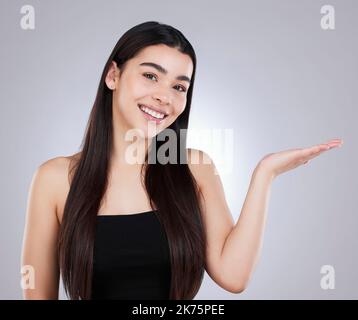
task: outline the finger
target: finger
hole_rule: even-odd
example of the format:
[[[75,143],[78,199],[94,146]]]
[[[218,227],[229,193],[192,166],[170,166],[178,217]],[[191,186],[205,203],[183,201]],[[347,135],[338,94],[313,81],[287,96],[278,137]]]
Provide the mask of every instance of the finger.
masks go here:
[[[330,140],[330,142],[313,146],[309,148],[304,149],[303,157],[302,157],[301,161],[303,161],[303,164],[307,164],[310,160],[316,157],[322,153],[322,152],[327,151],[335,147],[340,147],[343,143],[344,142],[340,139],[332,139],[334,140]]]
[[[328,150],[334,147],[338,147],[341,146],[342,142],[341,141],[337,141],[335,142],[330,142],[322,144],[317,145],[312,147],[312,152],[314,153]]]
[[[341,145],[343,144],[343,140],[341,139],[333,139],[329,141],[328,140],[327,144],[335,146],[337,145]]]
[[[332,147],[341,147],[343,143],[344,142],[332,142],[334,143],[330,143],[328,144]]]
[[[310,155],[307,156],[303,161],[304,164],[308,163],[308,161],[319,155],[324,152],[329,150],[333,148],[335,146],[328,144],[320,144],[322,145],[317,145],[316,148],[312,148],[313,150]]]
[[[335,142],[340,141],[338,142],[343,142],[343,140],[339,138],[337,139],[331,139],[326,142]]]

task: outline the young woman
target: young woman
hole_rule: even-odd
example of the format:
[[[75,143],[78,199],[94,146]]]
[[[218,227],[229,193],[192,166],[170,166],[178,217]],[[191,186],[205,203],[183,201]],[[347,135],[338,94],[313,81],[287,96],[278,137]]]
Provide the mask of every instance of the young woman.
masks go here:
[[[204,151],[186,148],[186,135],[181,133],[188,125],[196,68],[196,58],[194,50],[182,33],[171,26],[151,21],[134,26],[120,38],[105,65],[80,152],[68,157],[59,157],[46,161],[36,170],[30,187],[22,254],[22,265],[32,272],[25,275],[32,280],[33,286],[23,286],[24,299],[58,299],[59,280],[61,275],[66,293],[70,299],[193,299],[199,290],[205,270],[218,285],[232,293],[239,293],[245,289],[258,260],[265,223],[271,183],[276,176],[307,162],[329,148],[340,146],[342,141],[338,139],[308,148],[293,149],[267,155],[258,164],[253,175],[240,217],[235,225],[225,199],[222,183],[210,158]],[[170,149],[171,163],[160,162],[159,150],[168,142],[159,136],[168,129],[176,134],[170,143],[176,147],[174,154]],[[128,160],[133,143],[126,134],[133,129],[143,133],[136,140],[136,162]]]

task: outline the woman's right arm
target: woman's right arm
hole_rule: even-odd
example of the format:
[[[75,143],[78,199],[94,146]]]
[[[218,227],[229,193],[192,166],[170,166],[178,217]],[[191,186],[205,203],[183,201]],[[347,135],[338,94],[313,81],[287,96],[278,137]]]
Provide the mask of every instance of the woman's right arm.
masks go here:
[[[21,266],[22,278],[21,284],[23,292],[24,299],[58,299],[58,292],[60,275],[59,271],[57,255],[57,242],[59,229],[60,225],[58,219],[56,210],[61,178],[63,179],[63,161],[59,158],[55,158],[46,162],[39,166],[34,174],[32,179],[28,196],[25,226],[22,248]]]

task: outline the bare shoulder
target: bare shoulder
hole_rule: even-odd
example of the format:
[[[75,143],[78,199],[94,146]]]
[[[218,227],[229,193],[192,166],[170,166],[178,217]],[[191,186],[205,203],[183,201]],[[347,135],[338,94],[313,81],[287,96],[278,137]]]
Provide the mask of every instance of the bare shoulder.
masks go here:
[[[67,156],[59,156],[48,160],[41,164],[37,169],[35,173],[35,179],[41,181],[46,187],[47,192],[47,196],[51,198],[51,202],[55,203],[57,218],[60,223],[62,219],[62,213],[65,202],[69,191],[70,185],[71,175],[71,171],[78,158],[79,153],[73,155]]]
[[[71,156],[61,156],[50,159],[41,164],[37,169],[36,174],[40,175],[44,179],[49,180],[47,181],[52,183],[50,184],[59,186],[59,183],[64,182],[65,178],[68,177],[69,170],[71,163],[73,159],[73,155]]]
[[[204,151],[198,149],[188,148],[187,153],[188,165],[191,171],[198,183],[201,188],[207,184],[213,177],[213,176],[217,174],[216,168],[214,163],[210,156]]]
[[[39,166],[38,171],[42,173],[43,174],[50,175],[54,175],[58,174],[63,173],[63,171],[69,163],[69,157],[64,156],[60,156],[48,160],[43,163]]]

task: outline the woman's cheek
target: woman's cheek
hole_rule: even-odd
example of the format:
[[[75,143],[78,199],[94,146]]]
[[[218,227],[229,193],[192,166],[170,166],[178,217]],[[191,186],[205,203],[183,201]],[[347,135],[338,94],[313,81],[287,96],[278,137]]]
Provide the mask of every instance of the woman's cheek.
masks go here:
[[[180,114],[185,110],[186,102],[186,98],[183,98],[179,101],[178,106],[179,104],[178,113]]]
[[[149,94],[150,94],[151,90],[150,90],[149,86],[147,86],[141,83],[137,83],[133,86],[134,94],[140,97],[145,96]]]

